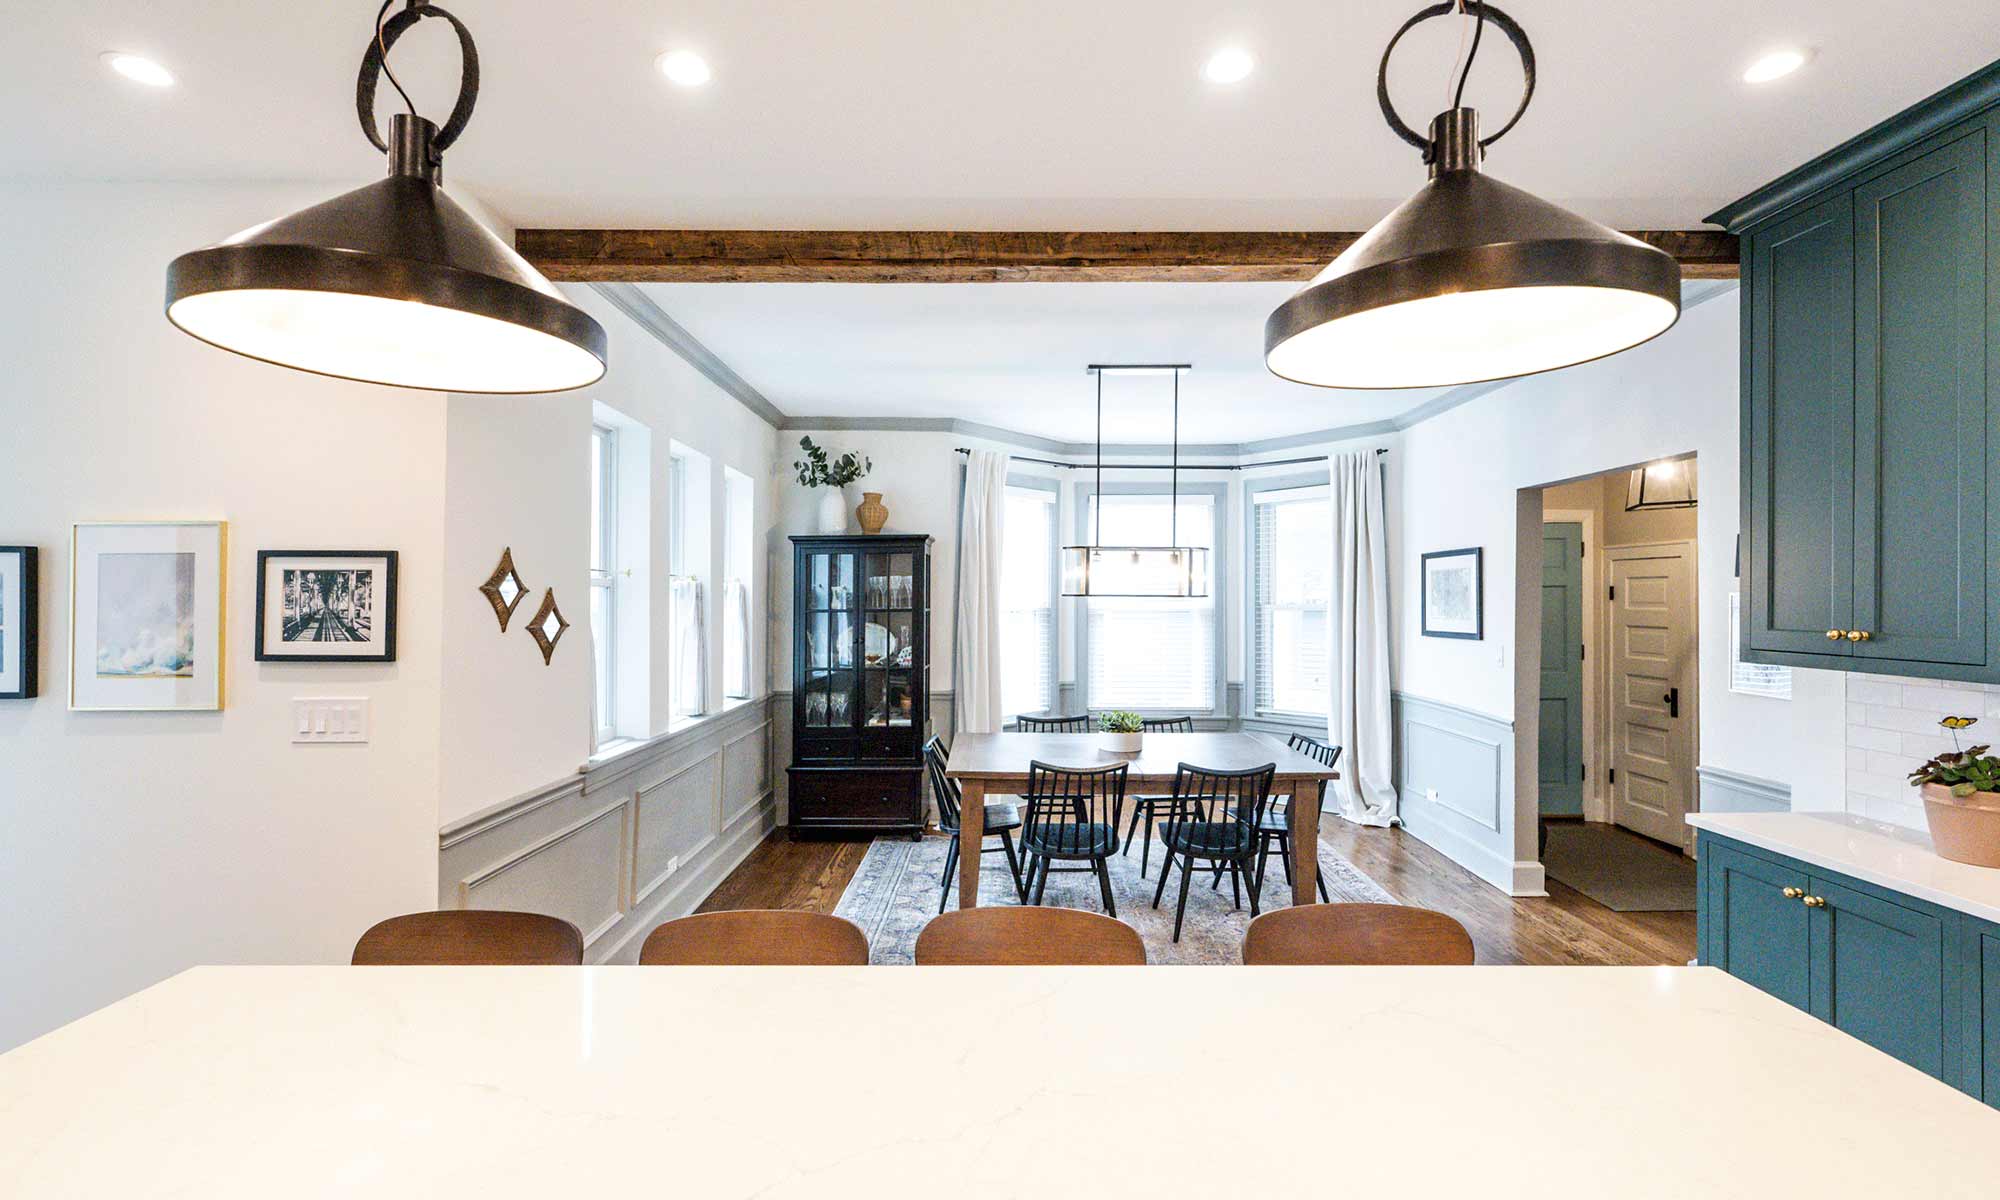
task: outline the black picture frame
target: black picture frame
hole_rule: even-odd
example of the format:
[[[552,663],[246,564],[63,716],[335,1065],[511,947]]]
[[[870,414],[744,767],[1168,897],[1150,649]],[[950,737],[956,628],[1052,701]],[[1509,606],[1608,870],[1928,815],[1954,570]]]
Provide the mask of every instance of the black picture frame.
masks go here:
[[[20,632],[19,655],[19,686],[10,690],[0,690],[0,700],[36,698],[39,694],[39,563],[38,546],[0,546],[0,555],[19,556],[21,567],[18,580],[9,585],[17,592]]]
[[[257,557],[254,660],[258,662],[295,663],[378,664],[396,662],[398,579],[398,552],[394,550],[260,550]],[[365,654],[298,653],[268,647],[266,637],[267,607],[270,602],[271,561],[285,559],[318,560],[336,559],[381,560],[385,565],[382,593],[375,606],[382,619],[382,635],[379,653]]]
[[[1483,547],[1470,547],[1424,553],[1421,557],[1419,588],[1421,612],[1421,636],[1466,640],[1483,640],[1484,592],[1483,565]],[[1474,580],[1474,600],[1473,627],[1472,631],[1432,629],[1429,605],[1429,580],[1432,560],[1470,558]]]

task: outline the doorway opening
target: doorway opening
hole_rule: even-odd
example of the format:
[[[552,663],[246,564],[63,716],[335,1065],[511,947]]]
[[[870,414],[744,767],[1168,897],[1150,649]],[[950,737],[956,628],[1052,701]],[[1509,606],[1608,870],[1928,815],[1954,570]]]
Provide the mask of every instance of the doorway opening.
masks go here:
[[[1547,877],[1619,912],[1692,911],[1695,899],[1692,832],[1684,818],[1698,806],[1697,463],[1691,455],[1592,475],[1542,489],[1541,594],[1536,782],[1537,849]]]

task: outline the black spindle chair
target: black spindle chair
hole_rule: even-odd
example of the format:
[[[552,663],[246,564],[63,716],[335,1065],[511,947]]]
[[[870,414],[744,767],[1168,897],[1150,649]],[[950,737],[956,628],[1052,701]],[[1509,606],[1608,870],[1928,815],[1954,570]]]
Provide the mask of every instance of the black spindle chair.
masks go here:
[[[1268,860],[1273,849],[1278,850],[1288,889],[1292,881],[1291,838],[1288,805],[1303,801],[1324,804],[1325,781],[1320,781],[1311,798],[1293,796],[1283,803],[1270,805],[1259,824],[1260,846],[1255,875],[1255,886],[1261,892]],[[1289,748],[1314,759],[1331,769],[1336,765],[1343,749],[1303,734],[1293,733],[1289,741]],[[1317,888],[1322,902],[1330,902],[1323,875],[1319,872],[1315,853],[1315,871]]]
[[[940,737],[933,736],[925,744],[923,750],[926,767],[938,802],[940,827],[952,837],[941,881],[939,912],[943,912],[951,891],[960,857],[960,832],[961,792],[956,782],[947,776],[948,750]],[[982,854],[1003,850],[1019,897],[1025,904],[1027,895],[1021,864],[1014,847],[1012,831],[1023,827],[1018,808],[1009,802],[985,803],[983,829],[987,837],[998,836],[1000,846],[986,846],[982,838]]]
[[[1097,768],[1063,767],[1032,760],[1024,798],[1026,805],[1022,844],[1028,856],[1028,879],[1034,888],[1031,903],[1041,905],[1051,871],[1095,873],[1107,914],[1116,917],[1107,859],[1118,847],[1118,827],[1125,797],[1128,765],[1124,762]],[[1089,865],[1055,868],[1054,861],[1079,862]]]
[[[1141,878],[1146,877],[1154,824],[1157,816],[1167,808],[1169,797],[1153,795],[1133,796],[1133,809],[1131,822],[1126,834],[1121,855],[1128,854],[1134,835],[1139,833],[1143,822]],[[1191,715],[1166,718],[1141,718],[1142,732],[1191,733],[1195,731]]]
[[[1090,716],[1086,714],[1042,717],[1023,715],[1016,717],[1017,731],[1027,732],[1090,733]]]
[[[1161,836],[1167,855],[1153,904],[1158,909],[1177,853],[1182,859],[1182,873],[1173,940],[1177,942],[1182,929],[1190,881],[1197,859],[1229,871],[1235,903],[1241,904],[1241,885],[1252,880],[1255,857],[1262,841],[1258,833],[1271,803],[1270,791],[1276,764],[1236,771],[1213,770],[1180,763]],[[1248,889],[1252,917],[1261,912],[1255,886]]]

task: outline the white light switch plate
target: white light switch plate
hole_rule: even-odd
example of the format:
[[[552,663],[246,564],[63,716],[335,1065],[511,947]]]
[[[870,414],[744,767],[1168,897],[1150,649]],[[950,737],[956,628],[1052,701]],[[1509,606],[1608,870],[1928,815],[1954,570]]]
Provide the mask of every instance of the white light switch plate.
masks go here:
[[[346,744],[365,743],[369,740],[370,702],[366,697],[312,697],[293,699],[293,732],[291,740],[295,744]]]

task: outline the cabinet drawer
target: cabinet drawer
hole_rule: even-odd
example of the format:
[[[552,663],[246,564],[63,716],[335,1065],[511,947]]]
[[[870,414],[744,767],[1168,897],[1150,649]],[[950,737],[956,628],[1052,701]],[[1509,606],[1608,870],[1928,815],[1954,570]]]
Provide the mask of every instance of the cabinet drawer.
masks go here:
[[[922,824],[922,774],[920,768],[850,769],[794,768],[789,771],[789,807],[791,824],[800,828],[883,829],[917,830]]]

